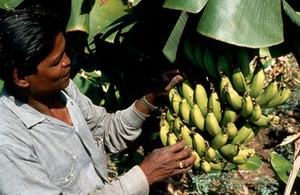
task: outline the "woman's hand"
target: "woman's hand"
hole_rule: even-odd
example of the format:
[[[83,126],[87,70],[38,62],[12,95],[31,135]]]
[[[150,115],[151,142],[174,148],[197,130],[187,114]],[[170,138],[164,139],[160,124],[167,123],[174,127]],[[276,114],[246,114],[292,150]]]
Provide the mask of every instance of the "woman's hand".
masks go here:
[[[149,155],[148,155],[140,165],[141,168],[145,174],[147,178],[149,185],[152,185],[153,183],[161,181],[168,177],[187,172],[188,170],[192,168],[193,164],[196,159],[192,154],[191,156],[192,149],[188,148],[185,141],[181,141],[171,146],[167,146],[162,148],[156,149]]]

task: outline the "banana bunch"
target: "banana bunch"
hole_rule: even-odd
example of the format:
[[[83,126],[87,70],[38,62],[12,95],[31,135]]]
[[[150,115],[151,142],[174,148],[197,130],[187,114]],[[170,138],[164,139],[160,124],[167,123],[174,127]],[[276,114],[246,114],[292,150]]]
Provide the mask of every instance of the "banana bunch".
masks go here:
[[[192,44],[186,44],[186,53],[188,53],[190,61],[201,71],[201,78],[208,78],[204,81],[200,79],[186,79],[180,84],[172,88],[169,92],[169,105],[162,111],[160,123],[160,135],[161,141],[165,146],[173,144],[180,140],[186,140],[187,146],[193,149],[192,155],[197,159],[194,164],[194,169],[206,173],[213,171],[222,171],[228,164],[241,165],[246,163],[255,153],[255,149],[248,147],[248,143],[255,138],[260,128],[270,126],[274,120],[278,120],[278,116],[274,115],[269,115],[263,110],[267,108],[274,108],[282,104],[291,97],[292,91],[284,82],[281,74],[268,74],[270,68],[268,65],[269,61],[266,56],[256,56],[252,57],[247,48],[236,47],[223,44],[220,50],[216,49],[216,45],[210,46],[206,40],[197,40]]]

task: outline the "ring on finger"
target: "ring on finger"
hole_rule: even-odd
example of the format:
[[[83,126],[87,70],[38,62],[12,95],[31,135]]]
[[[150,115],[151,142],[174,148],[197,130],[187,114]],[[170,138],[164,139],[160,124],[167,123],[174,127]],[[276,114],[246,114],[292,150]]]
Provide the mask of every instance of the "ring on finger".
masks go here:
[[[184,168],[182,161],[179,162],[179,167],[180,169]]]

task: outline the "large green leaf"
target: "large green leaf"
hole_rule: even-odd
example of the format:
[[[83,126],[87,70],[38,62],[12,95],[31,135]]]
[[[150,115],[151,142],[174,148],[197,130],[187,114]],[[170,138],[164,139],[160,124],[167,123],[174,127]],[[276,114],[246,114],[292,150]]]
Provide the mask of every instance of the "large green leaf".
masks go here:
[[[118,34],[124,33],[131,29],[131,28],[136,21],[131,12],[129,5],[125,4],[120,0],[108,0],[105,4],[101,5],[99,3],[95,3],[92,10],[90,14],[90,29],[89,42],[91,42],[95,36],[99,34],[103,35],[105,40],[109,42],[113,42]]]
[[[255,48],[267,47],[281,43],[284,40],[283,35],[283,24],[281,14],[281,0],[253,0],[249,1],[241,0],[209,0],[206,6],[198,24],[197,29],[198,32],[206,36],[213,38],[217,40],[244,47]]]
[[[296,25],[300,27],[300,16],[288,3],[284,0],[282,0],[283,6],[285,12]]]
[[[83,2],[87,2],[84,0],[72,0],[71,3],[71,12],[70,16],[66,29],[67,32],[76,31],[82,31],[88,33],[89,33],[89,8],[86,7],[91,7],[87,5]]]
[[[23,2],[25,0],[0,0],[0,9],[11,9],[17,6]]]
[[[186,0],[176,0],[178,1],[170,0],[165,0],[163,7],[166,8],[172,9],[179,10],[192,13],[197,13],[201,11],[206,4],[208,0],[194,0],[190,1]]]

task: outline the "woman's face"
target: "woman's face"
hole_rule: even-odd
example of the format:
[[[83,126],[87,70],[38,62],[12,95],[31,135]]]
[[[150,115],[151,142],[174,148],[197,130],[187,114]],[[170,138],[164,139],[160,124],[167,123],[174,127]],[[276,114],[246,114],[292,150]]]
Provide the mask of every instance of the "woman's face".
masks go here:
[[[26,78],[29,84],[28,89],[29,87],[29,93],[35,95],[50,95],[67,87],[69,83],[70,69],[70,61],[69,57],[65,54],[65,40],[63,34],[59,33],[55,38],[53,48],[51,52],[37,67],[37,73],[29,75]]]

